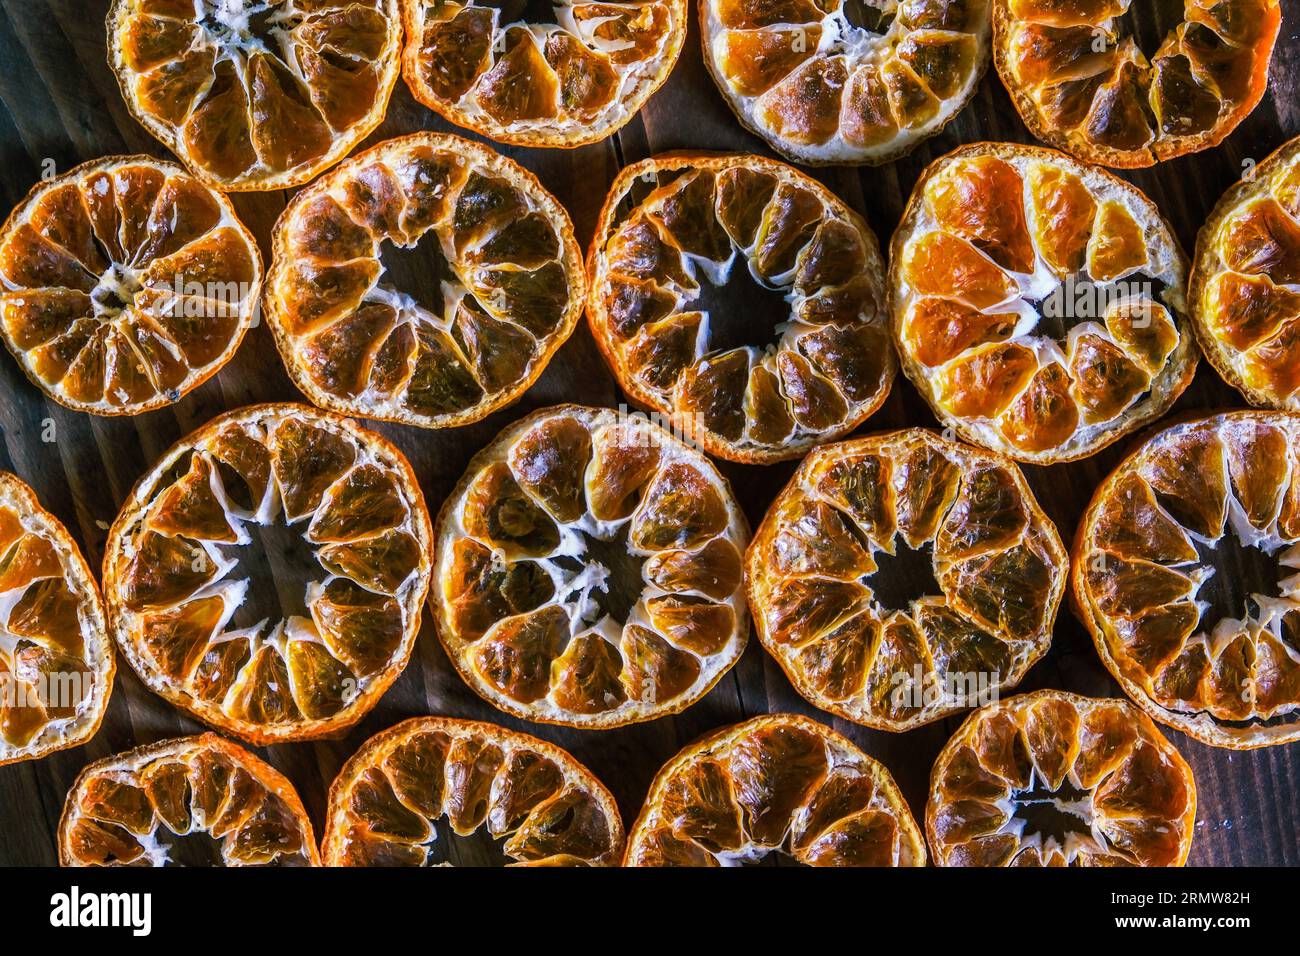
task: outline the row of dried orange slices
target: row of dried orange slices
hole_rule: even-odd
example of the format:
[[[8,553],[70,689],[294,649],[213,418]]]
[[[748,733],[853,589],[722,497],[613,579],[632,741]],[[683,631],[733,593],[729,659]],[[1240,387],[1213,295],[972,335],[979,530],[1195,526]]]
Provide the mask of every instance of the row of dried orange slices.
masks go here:
[[[1300,531],[1300,421],[1293,412],[1231,412],[1172,426],[1139,446],[1100,487],[1077,532],[1072,559],[1012,460],[917,428],[822,446],[804,460],[752,539],[727,483],[704,455],[650,420],[572,405],[542,410],[509,427],[473,461],[433,526],[410,466],[388,442],[346,418],[301,405],[259,405],[223,415],[173,447],[135,487],[110,531],[104,562],[103,599],[72,538],[15,477],[3,475],[0,763],[40,757],[92,737],[108,703],[116,646],[147,687],[208,725],[258,744],[311,739],[346,731],[371,709],[409,660],[426,597],[443,648],[467,684],[494,707],[529,720],[606,729],[676,713],[698,701],[740,658],[752,612],[761,642],[811,704],[866,726],[902,733],[1011,690],[1046,651],[1072,566],[1075,607],[1116,680],[1151,717],[1212,745],[1240,750],[1300,740],[1300,601],[1293,578]]]
[[[417,134],[390,141],[353,158],[297,195],[277,225],[265,307],[286,364],[299,387],[318,404],[372,417],[437,427],[476,420],[516,398],[533,382],[578,321],[585,287],[581,257],[566,213],[529,172],[489,149],[455,137]],[[257,316],[264,274],[254,238],[238,221],[229,200],[173,164],[140,156],[94,161],[35,187],[0,230],[0,332],[27,374],[47,395],[72,408],[107,415],[134,414],[172,403],[213,375],[232,355]],[[440,300],[424,303],[386,279],[381,251],[417,247],[431,266]]]
[[[381,122],[400,71],[416,99],[454,122],[504,142],[540,146],[575,146],[603,139],[627,122],[665,80],[679,53],[686,34],[686,0],[569,0],[532,11],[525,2],[382,0],[116,0],[108,14],[109,60],[132,114],[153,135],[172,150],[201,182],[223,190],[273,190],[303,184],[342,159]]]
[[[314,866],[524,865],[529,866],[735,866],[775,857],[813,866],[924,866],[927,856],[923,835],[888,770],[824,724],[801,716],[775,713],[722,729],[688,746],[667,763],[653,781],[640,814],[626,837],[613,797],[593,774],[562,749],[533,737],[485,723],[437,717],[412,718],[372,737],[345,763],[330,788],[324,835],[319,853],[309,817],[289,781],[253,754],[213,734],[165,741],[97,761],[82,772],[69,794],[58,830],[60,861],[65,866]],[[926,828],[934,861],[943,866],[1182,865],[1190,849],[1197,796],[1191,770],[1145,716],[1126,703],[1042,690],[982,708],[964,723],[936,760],[926,810]]]
[[[714,455],[749,463],[795,458],[856,428],[885,401],[898,363],[942,421],[972,442],[1021,460],[1045,465],[1087,456],[1163,414],[1193,377],[1197,338],[1217,369],[1255,403],[1300,408],[1300,144],[1287,145],[1226,194],[1201,234],[1188,294],[1188,265],[1168,225],[1145,195],[1112,175],[1046,149],[993,143],[963,146],[933,163],[920,178],[892,242],[888,271],[867,223],[823,186],[782,163],[747,155],[671,154],[631,165],[614,181],[584,267],[567,213],[530,173],[484,146],[427,132],[390,140],[354,157],[297,194],[277,223],[264,299],[269,323],[294,382],[315,404],[338,412],[435,428],[476,421],[516,399],[537,379],[585,310],[592,331],[622,387],[640,406],[660,413]],[[100,414],[132,414],[172,403],[216,373],[236,350],[262,298],[263,272],[256,244],[226,199],[174,165],[142,157],[100,159],[36,187],[0,230],[0,333],[32,381],[63,405]],[[389,273],[389,253],[414,249],[426,265],[426,302]],[[784,315],[771,342],[755,338],[753,315],[775,309]]]
[[[302,184],[337,162],[381,122],[400,69],[416,99],[454,122],[505,143],[575,147],[603,139],[625,124],[665,81],[681,50],[687,29],[687,0],[567,0],[535,8],[524,2],[399,0],[116,0],[108,16],[109,58],[133,115],[206,183],[225,190],[267,190]],[[806,163],[880,163],[897,157],[940,130],[971,98],[993,52],[999,72],[1028,126],[1043,140],[1091,161],[1122,167],[1142,166],[1218,144],[1261,99],[1280,22],[1279,0],[1187,0],[1183,18],[1149,59],[1124,31],[1131,0],[701,0],[700,20],[705,63],[739,120],[785,156]]]

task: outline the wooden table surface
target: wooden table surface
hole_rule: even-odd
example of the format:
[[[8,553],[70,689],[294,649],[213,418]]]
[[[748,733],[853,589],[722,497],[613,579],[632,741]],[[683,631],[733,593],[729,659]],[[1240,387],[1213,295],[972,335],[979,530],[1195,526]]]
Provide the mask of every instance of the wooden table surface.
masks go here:
[[[343,740],[270,747],[263,754],[293,780],[319,829],[329,783],[344,760],[369,736],[405,717],[431,713],[489,720],[528,731],[569,749],[611,788],[630,823],[657,768],[683,745],[712,729],[763,712],[796,711],[829,721],[890,768],[920,820],[930,766],[961,717],[901,735],[872,731],[820,713],[800,698],[753,637],[741,661],[708,696],[681,715],[615,731],[583,731],[529,724],[498,712],[465,686],[450,667],[426,619],[410,665],[375,709]],[[134,482],[171,443],[218,414],[256,401],[301,400],[282,368],[269,331],[263,325],[250,331],[238,353],[220,374],[172,407],[131,418],[100,418],[63,409],[33,388],[7,353],[0,354],[0,466],[21,476],[71,529],[94,568],[102,561],[107,528]],[[102,155],[137,152],[166,157],[167,152],[130,117],[106,62],[104,18],[110,0],[0,0],[0,215],[19,201],[51,162],[60,171]],[[766,150],[738,125],[705,72],[694,22],[684,52],[668,82],[635,119],[611,140],[577,150],[503,150],[534,171],[568,209],[585,247],[605,191],[621,165],[670,149]],[[1211,748],[1166,730],[1196,772],[1199,814],[1189,863],[1203,865],[1300,865],[1300,744],[1240,754]],[[122,664],[103,729],[87,746],[0,769],[0,865],[50,865],[56,861],[54,831],[68,787],[85,763],[121,750],[202,728],[151,693]],[[1160,206],[1188,251],[1208,210],[1250,159],[1258,161],[1300,130],[1300,9],[1291,3],[1272,63],[1269,95],[1222,147],[1127,176]],[[384,424],[377,426],[410,457],[431,509],[436,509],[470,457],[508,423],[533,409],[568,400],[616,407],[623,399],[582,325],[519,403],[471,427],[434,431]],[[974,98],[947,130],[898,162],[878,168],[826,168],[814,174],[867,217],[885,246],[913,184],[928,162],[962,143],[985,139],[1032,142],[992,68]],[[1063,607],[1049,654],[1028,675],[1021,688],[1055,687],[1095,696],[1120,694],[1077,620]],[[1068,541],[1090,494],[1132,442],[1075,464],[1025,470],[1042,503]],[[795,464],[762,468],[721,464],[755,526]],[[900,374],[887,403],[862,430],[936,424],[924,402]],[[399,82],[383,125],[367,143],[420,129],[455,129],[413,100]],[[290,193],[236,194],[234,203],[268,255],[270,230]],[[1181,411],[1239,406],[1243,401],[1204,364],[1177,407]],[[47,420],[54,423],[54,441],[41,440]],[[1162,15],[1180,4],[1160,2]]]

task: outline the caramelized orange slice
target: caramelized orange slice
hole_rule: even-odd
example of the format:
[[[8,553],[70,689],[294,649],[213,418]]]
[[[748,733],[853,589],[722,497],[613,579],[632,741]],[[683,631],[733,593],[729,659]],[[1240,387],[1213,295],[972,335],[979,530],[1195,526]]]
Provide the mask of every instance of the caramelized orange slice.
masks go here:
[[[488,148],[454,136],[420,133],[389,140],[351,159],[298,194],[276,223],[266,305],[268,317],[283,359],[296,385],[316,404],[343,413],[430,427],[444,427],[474,422],[515,400],[534,382],[577,323],[584,296],[583,264],[567,214],[531,173]]]
[[[1270,59],[1281,22],[1280,0],[1185,0],[1182,18],[1148,57],[1132,34],[1140,16],[1150,21],[1151,5],[1124,0],[1081,4],[1075,0],[993,0],[994,58],[997,69],[1026,125],[1041,140],[1091,162],[1122,168],[1142,167],[1218,145],[1250,114],[1265,93]]]
[[[0,765],[36,758],[84,743],[94,736],[106,711],[116,664],[99,588],[74,539],[56,517],[42,508],[33,491],[14,475],[0,471]]]
[[[1300,140],[1292,140],[1256,167],[1223,195],[1198,236],[1190,289],[1192,316],[1202,351],[1224,379],[1239,390],[1252,404],[1300,412],[1300,201]]]
[[[1098,489],[1080,525],[1074,551],[1073,589],[1078,613],[1091,632],[1103,661],[1129,696],[1154,718],[1208,744],[1237,750],[1300,741],[1300,660],[1295,647],[1300,620],[1300,580],[1296,575],[1295,543],[1300,539],[1300,418],[1290,413],[1240,411],[1176,425],[1152,437],[1123,461]]]
[[[531,720],[596,728],[617,726],[679,712],[701,698],[740,657],[748,632],[740,559],[750,534],[728,484],[704,455],[639,414],[623,416],[611,410],[565,405],[535,412],[507,428],[475,458],[443,506],[438,522],[438,549],[431,609],[447,655],[470,687],[501,710]]]
[[[1054,526],[1042,511],[1017,466],[1001,456],[950,441],[920,428],[818,447],[804,460],[759,527],[746,558],[746,585],[760,640],[804,697],[823,710],[878,729],[902,732],[987,701],[1001,690],[1014,686],[1047,650],[1066,581],[1069,560]]]
[[[341,770],[331,786],[322,856],[328,866],[419,866],[438,865],[611,866],[620,862],[625,841],[623,827],[612,795],[589,770],[562,749],[537,738],[490,724],[442,717],[416,717],[369,738]]]
[[[226,413],[175,444],[137,484],[111,529],[103,565],[111,632],[130,665],[150,689],[207,724],[258,744],[317,738],[346,730],[368,712],[405,667],[415,641],[430,574],[431,527],[422,494],[406,458],[382,437],[339,416],[296,404],[267,404]]]
[[[1023,461],[1049,465],[1090,455],[1164,413],[1193,378],[1196,359],[1195,341],[1185,319],[1185,259],[1170,228],[1143,193],[1104,170],[1084,165],[1056,151],[1009,144],[982,143],[963,146],[933,163],[919,180],[892,241],[889,278],[893,333],[905,373],[944,423],[969,440]]]
[[[68,796],[57,833],[62,866],[320,866],[312,826],[298,794],[284,776],[250,752],[211,733],[159,742],[96,761],[81,772]]]
[[[798,457],[814,445],[847,434],[883,404],[897,368],[884,323],[883,266],[875,238],[862,218],[814,180],[781,163],[749,155],[670,155],[627,166],[611,187],[589,255],[588,324],[622,387],[639,404],[662,414],[712,453],[738,462],[760,463]]]
[[[205,182],[223,190],[273,190],[303,184],[344,157],[382,121],[399,69],[401,30],[398,0],[196,0],[192,3],[154,0],[116,0],[108,15],[109,59],[132,115]]]
[[[214,375],[233,355],[252,320],[261,289],[262,265],[254,238],[239,221],[229,200],[171,163],[135,156],[102,158],[37,185],[0,230],[0,334],[31,381],[52,399],[71,408],[103,415],[133,414],[169,405]]]
[[[888,770],[824,724],[792,713],[761,716],[714,733],[682,750],[659,771],[630,834],[625,866],[725,866],[755,863],[775,852],[808,866],[925,866],[926,854],[922,834]]]
[[[1044,690],[993,703],[971,714],[939,755],[933,768],[925,825],[931,850],[939,866],[1183,866],[1190,849],[1195,826],[1196,788],[1190,767],[1148,717],[1124,700],[1088,698],[1056,690]]]
[[[701,0],[700,13],[704,58],[716,83],[742,124],[792,161],[809,164],[884,163],[905,154],[923,140],[939,132],[970,100],[988,63],[990,46],[990,0],[768,0]]]
[[[687,0],[558,0],[553,4],[472,0],[449,4],[436,0],[400,0],[406,39],[402,62],[404,77],[415,99],[453,122],[501,142],[532,146],[576,147],[604,139],[627,123],[663,83],[676,62],[686,36]]]

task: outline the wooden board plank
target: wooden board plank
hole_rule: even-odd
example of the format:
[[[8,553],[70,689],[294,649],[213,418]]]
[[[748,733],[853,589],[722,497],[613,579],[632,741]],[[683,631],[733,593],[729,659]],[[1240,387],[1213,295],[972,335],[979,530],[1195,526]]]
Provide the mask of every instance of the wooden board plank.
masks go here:
[[[253,402],[301,399],[283,371],[267,328],[254,328],[228,368],[176,406],[130,419],[100,419],[67,411],[39,395],[8,355],[0,356],[0,466],[22,476],[74,533],[94,566],[102,559],[106,530],[133,483],[171,443],[220,412]],[[371,714],[343,740],[268,748],[264,755],[292,778],[319,826],[328,784],[343,761],[371,734],[407,716],[429,713],[484,719],[527,730],[569,749],[611,786],[628,821],[635,815],[654,771],[681,746],[710,729],[759,713],[785,710],[829,720],[801,699],[754,640],[738,666],[704,700],[681,715],[618,731],[584,732],[528,724],[494,711],[455,676],[427,622],[409,668]],[[109,0],[0,0],[0,212],[17,203],[50,163],[59,171],[108,153],[167,153],[129,117],[105,60],[104,16]],[[694,23],[684,53],[668,84],[615,140],[572,151],[504,149],[540,177],[570,211],[581,242],[589,241],[606,186],[622,163],[674,148],[766,150],[737,124],[704,70]],[[1170,732],[1195,770],[1200,796],[1192,864],[1300,864],[1300,746],[1240,754],[1218,751]],[[39,761],[0,768],[0,865],[54,863],[53,831],[68,787],[85,762],[137,745],[201,728],[154,696],[123,666],[103,730],[89,745]],[[1208,210],[1249,159],[1258,160],[1300,130],[1300,11],[1290,8],[1273,64],[1269,96],[1223,147],[1128,176],[1158,203],[1188,250]],[[505,424],[535,408],[566,400],[613,406],[622,400],[587,331],[581,327],[520,403],[472,427],[434,432],[387,425],[377,426],[409,455],[431,507],[437,507],[472,455]],[[865,214],[883,243],[888,240],[914,181],[928,162],[961,143],[987,139],[1032,142],[996,76],[989,74],[969,107],[940,135],[898,162],[879,168],[817,170],[814,175]],[[960,719],[954,718],[902,736],[875,732],[836,719],[832,722],[892,769],[919,819],[931,762]],[[1028,676],[1023,688],[1056,687],[1093,695],[1119,694],[1079,624],[1063,609],[1050,653]],[[1039,497],[1068,540],[1092,491],[1131,442],[1074,465],[1025,469]],[[794,468],[790,464],[765,468],[723,465],[754,524]],[[863,431],[935,422],[917,393],[900,377],[888,402]],[[399,83],[384,125],[369,141],[421,129],[454,129],[414,102]],[[288,193],[237,196],[238,210],[264,248]],[[1242,405],[1240,397],[1204,368],[1177,408],[1190,411]]]

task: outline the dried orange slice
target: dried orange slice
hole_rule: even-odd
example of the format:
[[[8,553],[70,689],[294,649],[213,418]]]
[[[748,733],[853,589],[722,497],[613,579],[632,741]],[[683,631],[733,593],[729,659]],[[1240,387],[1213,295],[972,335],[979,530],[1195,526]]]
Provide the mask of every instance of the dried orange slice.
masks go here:
[[[1198,236],[1189,295],[1194,326],[1204,354],[1221,375],[1253,404],[1300,412],[1300,138],[1285,144],[1224,194]]]
[[[343,418],[298,404],[267,404],[223,414],[172,447],[136,485],[110,531],[103,567],[110,629],[128,662],[149,688],[206,723],[257,744],[309,739],[342,732],[366,714],[405,666],[413,647],[429,579],[431,527],[421,492],[406,458],[383,438]]]
[[[626,124],[664,82],[676,62],[686,36],[687,0],[558,0],[553,4],[530,4],[522,0],[466,0],[462,3],[444,3],[439,0],[401,0],[406,41],[402,72],[415,99],[453,122],[501,142],[532,146],[574,147],[602,140]]]
[[[905,372],[942,421],[967,439],[1023,461],[1048,464],[1086,457],[1164,413],[1192,379],[1196,361],[1194,337],[1185,318],[1186,260],[1170,227],[1143,193],[1104,170],[1083,165],[1054,150],[1007,144],[981,143],[961,147],[932,164],[918,181],[891,246],[890,285],[893,332]]]
[[[276,223],[266,303],[268,318],[286,367],[298,387],[317,405],[350,414],[429,427],[447,427],[476,421],[516,399],[533,383],[576,325],[582,307],[585,281],[581,254],[566,212],[529,171],[488,148],[454,136],[420,133],[387,141],[355,157],[297,194]]]
[[[644,806],[630,833],[626,866],[727,866],[757,863],[775,852],[809,866],[924,866],[927,854],[920,830],[888,770],[856,747],[851,741],[815,720],[792,714],[764,715],[716,732],[682,750],[664,766],[653,781]]]
[[[370,738],[342,769],[332,784],[322,854],[327,866],[525,865],[534,866],[616,866],[623,852],[624,830],[612,795],[590,771],[562,749],[532,736],[486,723],[439,717],[414,717]]]
[[[989,0],[701,0],[700,11],[704,58],[721,92],[742,123],[788,159],[810,164],[881,163],[897,158],[942,129],[970,100],[987,66],[990,48]]]
[[[397,0],[116,0],[108,15],[109,60],[132,115],[202,180],[224,191],[280,189],[304,183],[344,157],[381,122],[400,69],[401,24]]]
[[[30,380],[52,399],[71,408],[103,415],[133,414],[171,404],[216,373],[234,353],[253,318],[261,289],[262,267],[255,239],[237,218],[231,202],[173,164],[142,156],[107,158],[84,164],[57,178],[39,183],[12,213],[0,233],[0,333]]]
[[[1190,849],[1195,824],[1196,788],[1191,769],[1149,718],[1124,700],[1088,698],[1056,690],[1044,690],[993,703],[971,714],[939,755],[933,768],[925,827],[936,864],[946,866],[1183,866]]]
[[[1182,21],[1169,31],[1149,58],[1129,31],[1139,14],[1130,10],[1131,0],[994,0],[994,57],[997,69],[1026,125],[1039,139],[1087,160],[1114,167],[1142,167],[1219,144],[1249,115],[1265,93],[1269,63],[1281,20],[1279,0],[1184,0]],[[1152,16],[1151,4],[1137,4],[1142,16]]]
[[[1300,415],[1241,411],[1178,424],[1152,437],[1119,465],[1097,491],[1079,527],[1074,549],[1073,592],[1079,615],[1091,632],[1101,657],[1128,695],[1155,719],[1211,745],[1243,750],[1300,740],[1300,581],[1295,574],[1300,533]]]
[[[250,752],[211,733],[159,742],[97,761],[82,770],[67,798],[57,835],[62,866],[312,866],[320,864],[311,823],[296,791],[284,776]]]
[[[590,327],[621,385],[638,404],[672,418],[674,426],[718,456],[754,464],[798,457],[814,445],[847,434],[884,403],[897,367],[884,325],[883,267],[876,239],[862,218],[817,182],[781,163],[751,155],[669,154],[625,167],[612,185],[588,259]]]
[[[0,765],[36,758],[86,742],[96,734],[107,706],[115,671],[115,658],[108,635],[102,599],[94,577],[67,529],[40,504],[31,488],[8,472],[0,472]]]
[[[769,509],[746,556],[746,585],[760,640],[804,697],[820,708],[880,730],[905,731],[982,702],[1015,685],[1050,646],[1053,623],[1066,586],[1069,559],[1051,520],[1042,512],[1020,470],[1007,458],[947,440],[925,429],[910,429],[824,446],[811,452]]]
[[[701,698],[741,656],[748,630],[740,561],[750,533],[727,482],[703,455],[641,415],[622,416],[612,410],[565,405],[541,410],[511,425],[474,458],[439,514],[432,610],[448,656],[470,687],[501,710],[527,719],[590,728],[613,727],[679,712]]]

